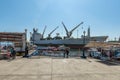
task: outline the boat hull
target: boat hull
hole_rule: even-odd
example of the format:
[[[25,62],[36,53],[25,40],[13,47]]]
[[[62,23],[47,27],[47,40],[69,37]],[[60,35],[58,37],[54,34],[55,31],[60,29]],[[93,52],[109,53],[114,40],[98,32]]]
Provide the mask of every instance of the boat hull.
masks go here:
[[[107,37],[108,36],[97,36],[99,37],[95,36],[97,37],[84,38],[86,39],[82,38],[76,39],[68,39],[54,40],[40,40],[34,41],[34,44],[41,46],[56,46],[63,45],[67,46],[71,48],[83,48],[85,44],[86,45],[88,43],[90,42],[88,41],[97,41],[102,42],[106,41]]]

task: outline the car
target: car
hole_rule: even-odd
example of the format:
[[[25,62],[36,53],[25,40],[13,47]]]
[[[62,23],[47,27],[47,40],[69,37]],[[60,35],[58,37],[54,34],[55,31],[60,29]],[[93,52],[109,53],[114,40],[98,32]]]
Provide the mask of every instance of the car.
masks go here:
[[[10,57],[10,51],[8,50],[0,50],[0,59],[9,59]]]
[[[100,58],[101,56],[101,52],[95,51],[93,51],[90,53],[92,57],[96,58]]]
[[[120,60],[120,52],[117,52],[119,53],[115,54],[114,59]]]

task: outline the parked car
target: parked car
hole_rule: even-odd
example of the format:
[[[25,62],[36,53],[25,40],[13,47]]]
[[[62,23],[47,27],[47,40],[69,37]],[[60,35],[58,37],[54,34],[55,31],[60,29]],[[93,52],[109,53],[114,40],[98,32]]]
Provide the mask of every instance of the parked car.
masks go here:
[[[0,59],[6,59],[10,58],[10,51],[8,50],[0,50]]]
[[[101,52],[99,52],[96,48],[92,48],[88,50],[90,54],[89,55],[94,58],[101,58]]]
[[[116,54],[115,55],[113,58],[119,60],[120,60],[120,52],[119,52]]]
[[[101,58],[101,52],[95,51],[91,51],[90,53],[92,57],[97,58]]]

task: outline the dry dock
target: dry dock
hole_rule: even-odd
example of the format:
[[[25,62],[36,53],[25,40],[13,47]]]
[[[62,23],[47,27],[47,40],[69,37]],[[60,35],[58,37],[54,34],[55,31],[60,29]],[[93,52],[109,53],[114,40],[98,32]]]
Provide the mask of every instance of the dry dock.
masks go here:
[[[100,61],[96,59],[89,59],[71,58],[67,58],[69,59],[55,57],[55,58],[46,57],[30,58],[31,59],[17,57],[16,59],[11,61],[5,60],[0,60],[0,80],[120,80],[120,65],[116,63],[109,63]]]

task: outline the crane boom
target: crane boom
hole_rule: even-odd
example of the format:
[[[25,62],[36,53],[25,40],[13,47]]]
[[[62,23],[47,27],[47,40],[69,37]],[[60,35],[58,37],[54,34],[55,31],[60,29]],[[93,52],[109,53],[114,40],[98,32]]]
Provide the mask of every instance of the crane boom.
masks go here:
[[[68,33],[68,31],[64,23],[62,22],[63,25],[65,29],[66,33]]]
[[[78,28],[82,23],[83,25],[83,22],[82,22],[75,27],[70,31],[69,32],[63,22],[62,23],[64,27],[66,32],[67,38],[70,38],[74,30]]]
[[[47,26],[45,26],[45,27],[42,34],[42,38],[44,38],[44,34]]]
[[[48,34],[49,38],[53,32],[58,28],[58,26]]]
[[[62,22],[63,25],[65,29],[67,36],[68,36],[67,32],[68,34],[68,31],[64,23]]]
[[[74,28],[69,32],[72,32],[82,24],[84,23],[82,22],[79,24]]]

